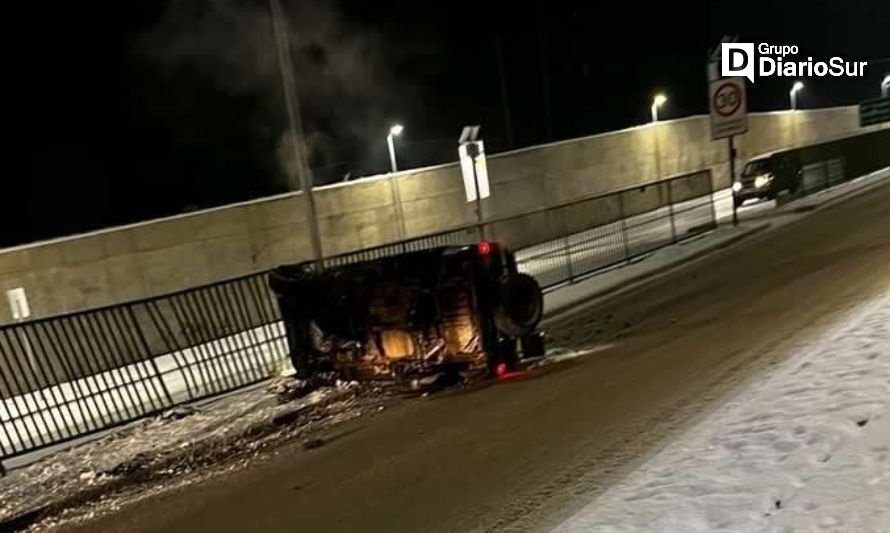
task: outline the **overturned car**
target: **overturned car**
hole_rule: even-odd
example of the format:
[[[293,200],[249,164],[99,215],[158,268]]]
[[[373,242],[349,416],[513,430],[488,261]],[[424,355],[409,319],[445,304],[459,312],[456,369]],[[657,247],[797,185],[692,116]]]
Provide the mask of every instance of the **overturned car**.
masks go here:
[[[498,244],[484,241],[477,245],[440,247],[324,269],[312,262],[278,267],[270,273],[270,285],[277,298],[284,322],[292,361],[299,376],[308,378],[318,372],[335,371],[347,379],[380,379],[413,380],[437,373],[457,374],[477,371],[495,375],[517,368],[521,357],[544,356],[543,334],[537,329],[543,314],[542,291],[533,277],[518,272],[512,252]]]

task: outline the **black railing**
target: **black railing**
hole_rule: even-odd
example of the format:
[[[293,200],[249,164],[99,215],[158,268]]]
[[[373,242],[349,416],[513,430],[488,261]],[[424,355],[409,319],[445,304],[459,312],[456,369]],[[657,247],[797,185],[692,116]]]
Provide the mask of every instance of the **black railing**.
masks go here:
[[[802,174],[800,188],[797,195],[809,195],[835,186],[847,180],[847,178],[844,168],[844,158],[834,158],[804,165],[801,170]]]
[[[266,272],[133,302],[0,327],[0,460],[136,420],[182,403],[227,392],[266,379],[287,361],[287,346],[278,308],[267,286]],[[501,242],[516,250],[521,269],[536,276],[543,287],[554,287],[715,227],[710,170],[705,170],[629,189],[584,199],[323,259],[320,266],[324,268],[439,246],[473,244],[483,237]]]
[[[710,170],[702,170],[635,187],[575,200],[477,224],[470,224],[450,230],[329,257],[322,261],[323,268],[370,260],[438,246],[474,244],[483,237],[506,244],[516,252],[521,269],[537,277],[542,286],[549,288],[629,260],[667,245],[712,229],[716,223]]]
[[[716,223],[710,171],[706,170],[671,178],[644,186],[576,201],[552,208],[543,213],[534,213],[493,223],[488,231],[496,236],[503,235],[515,250],[520,269],[535,276],[543,287],[549,288],[566,283],[633,259],[662,247],[713,229]],[[534,228],[536,233],[554,236],[536,241],[528,228]]]
[[[267,287],[265,274],[258,274],[145,300],[0,327],[0,458],[6,458],[136,420],[180,404],[228,391],[265,379],[279,367],[286,358],[286,341],[275,302]]]

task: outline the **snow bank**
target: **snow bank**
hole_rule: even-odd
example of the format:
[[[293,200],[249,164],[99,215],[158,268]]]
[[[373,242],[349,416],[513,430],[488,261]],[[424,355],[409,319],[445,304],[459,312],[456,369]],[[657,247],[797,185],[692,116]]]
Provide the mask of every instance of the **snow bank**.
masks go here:
[[[806,347],[780,365],[775,372],[745,391],[645,463],[636,471],[557,528],[559,532],[604,531],[776,531],[807,530],[877,531],[890,529],[890,290],[854,311],[815,344]]]

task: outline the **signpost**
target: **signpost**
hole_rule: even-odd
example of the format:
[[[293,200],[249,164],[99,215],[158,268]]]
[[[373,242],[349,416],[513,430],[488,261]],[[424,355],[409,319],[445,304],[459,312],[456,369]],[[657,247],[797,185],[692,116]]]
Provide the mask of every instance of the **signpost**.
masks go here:
[[[482,199],[490,197],[490,189],[483,141],[479,137],[480,126],[468,126],[463,128],[459,141],[459,146],[458,150],[461,170],[464,184],[467,202],[475,202],[477,221],[480,227],[480,237],[485,239],[482,210]]]
[[[25,321],[31,317],[31,312],[25,289],[21,287],[6,290],[7,297],[14,321],[19,322]],[[16,335],[20,335],[19,340],[25,351],[30,365],[33,368],[35,364],[34,355],[29,339],[23,331],[19,331]]]
[[[709,97],[710,103],[710,112],[712,139],[730,138],[735,135],[747,133],[747,118],[746,105],[745,78],[740,77],[720,78],[710,81]]]
[[[738,225],[737,206],[734,187],[735,179],[735,160],[734,135],[746,133],[748,128],[747,117],[747,103],[745,77],[722,77],[720,65],[720,44],[713,51],[708,67],[709,89],[709,102],[712,140],[728,138],[730,183],[733,196],[733,224]]]

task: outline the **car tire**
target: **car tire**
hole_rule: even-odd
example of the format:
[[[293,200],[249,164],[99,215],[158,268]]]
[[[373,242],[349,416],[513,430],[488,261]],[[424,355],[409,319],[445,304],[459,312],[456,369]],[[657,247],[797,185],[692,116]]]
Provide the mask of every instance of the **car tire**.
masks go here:
[[[496,308],[494,313],[495,325],[502,334],[512,337],[519,337],[533,332],[543,317],[543,294],[536,280],[532,276],[522,273],[504,275],[499,281]]]

